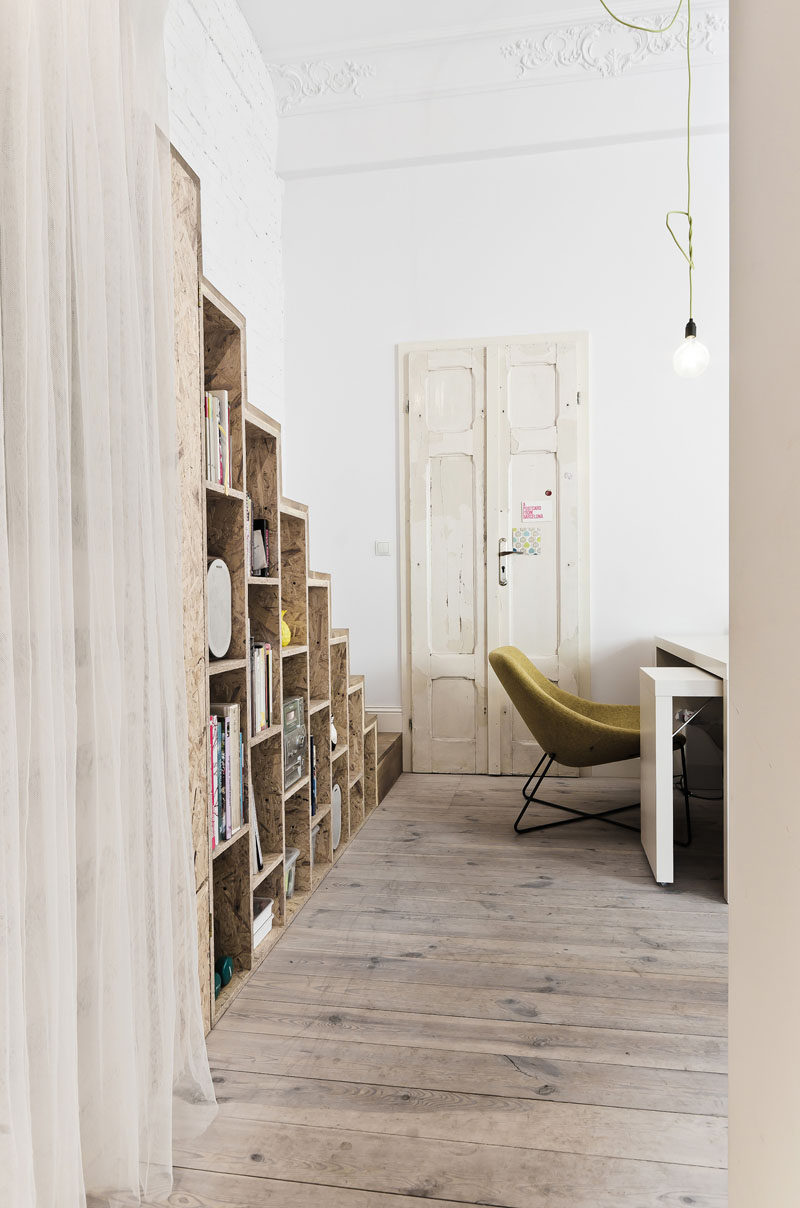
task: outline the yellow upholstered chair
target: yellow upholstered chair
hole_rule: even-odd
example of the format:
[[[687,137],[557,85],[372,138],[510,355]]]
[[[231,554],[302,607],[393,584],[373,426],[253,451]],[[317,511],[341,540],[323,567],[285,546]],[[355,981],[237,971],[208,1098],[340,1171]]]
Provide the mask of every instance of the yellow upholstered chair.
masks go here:
[[[543,752],[542,757],[523,788],[524,805],[513,826],[519,834],[587,820],[600,820],[628,829],[638,830],[612,815],[638,808],[639,803],[593,813],[542,800],[536,795],[553,762],[572,767],[596,766],[638,757],[640,752],[640,712],[638,706],[603,704],[576,697],[553,684],[517,647],[507,646],[492,651],[489,656],[490,663],[515,707]],[[547,805],[574,816],[552,822],[523,828],[519,824],[531,803]],[[687,843],[692,840],[684,738],[682,734],[674,739],[675,750],[679,750],[682,764],[682,785],[686,809]]]

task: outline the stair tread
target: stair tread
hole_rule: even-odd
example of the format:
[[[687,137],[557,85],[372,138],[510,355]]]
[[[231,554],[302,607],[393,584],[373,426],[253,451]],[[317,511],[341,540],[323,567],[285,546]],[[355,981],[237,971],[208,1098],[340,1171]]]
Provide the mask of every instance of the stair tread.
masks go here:
[[[364,731],[370,729],[373,725],[377,723],[378,719],[377,715],[369,712],[365,712],[364,721]]]
[[[378,733],[378,758],[379,762],[385,758],[392,749],[397,745],[402,749],[402,736],[399,732],[395,733]]]

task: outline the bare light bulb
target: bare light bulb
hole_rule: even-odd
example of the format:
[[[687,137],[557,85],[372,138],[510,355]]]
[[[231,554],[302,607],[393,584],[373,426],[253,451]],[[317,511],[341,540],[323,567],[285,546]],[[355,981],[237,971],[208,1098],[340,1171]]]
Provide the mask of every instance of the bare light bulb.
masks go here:
[[[698,377],[704,373],[710,363],[710,354],[708,348],[697,339],[695,322],[691,318],[686,326],[684,340],[676,350],[673,357],[673,364],[675,372],[681,377],[690,378]]]

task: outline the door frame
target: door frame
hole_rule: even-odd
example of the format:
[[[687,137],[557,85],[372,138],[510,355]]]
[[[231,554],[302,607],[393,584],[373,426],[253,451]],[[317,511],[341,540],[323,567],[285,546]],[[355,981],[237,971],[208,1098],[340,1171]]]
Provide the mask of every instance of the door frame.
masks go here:
[[[399,599],[403,753],[403,771],[412,771],[411,715],[412,711],[411,682],[411,634],[409,508],[409,384],[407,374],[408,353],[462,348],[477,344],[496,349],[509,344],[569,341],[576,344],[579,388],[578,431],[578,553],[580,569],[578,595],[579,632],[578,641],[578,693],[590,697],[590,560],[589,522],[590,423],[588,367],[589,337],[588,332],[566,332],[405,342],[396,345],[396,368],[398,433]],[[487,396],[487,438],[485,443],[487,459],[487,494],[492,474],[496,481],[497,466],[489,466],[490,407],[494,401]],[[486,648],[488,654],[492,623],[486,607]],[[491,558],[488,542],[490,525],[487,518],[487,574]],[[491,675],[487,684],[487,694],[500,687],[492,684]],[[493,767],[490,759],[489,774],[499,774],[501,769]]]

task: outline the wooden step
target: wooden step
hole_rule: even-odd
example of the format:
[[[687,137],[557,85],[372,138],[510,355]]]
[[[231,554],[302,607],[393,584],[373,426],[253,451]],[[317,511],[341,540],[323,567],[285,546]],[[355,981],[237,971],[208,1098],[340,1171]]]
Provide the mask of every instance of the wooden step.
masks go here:
[[[291,515],[302,520],[307,521],[308,517],[308,505],[283,497],[280,502],[280,513]]]
[[[378,796],[379,802],[383,800],[401,774],[403,764],[402,735],[398,733],[378,733]]]
[[[377,724],[378,719],[376,714],[368,712],[365,712],[364,721],[364,732],[366,733],[373,726]]]
[[[281,425],[265,413],[248,403],[245,407],[245,422],[278,440],[280,440],[281,430]]]

